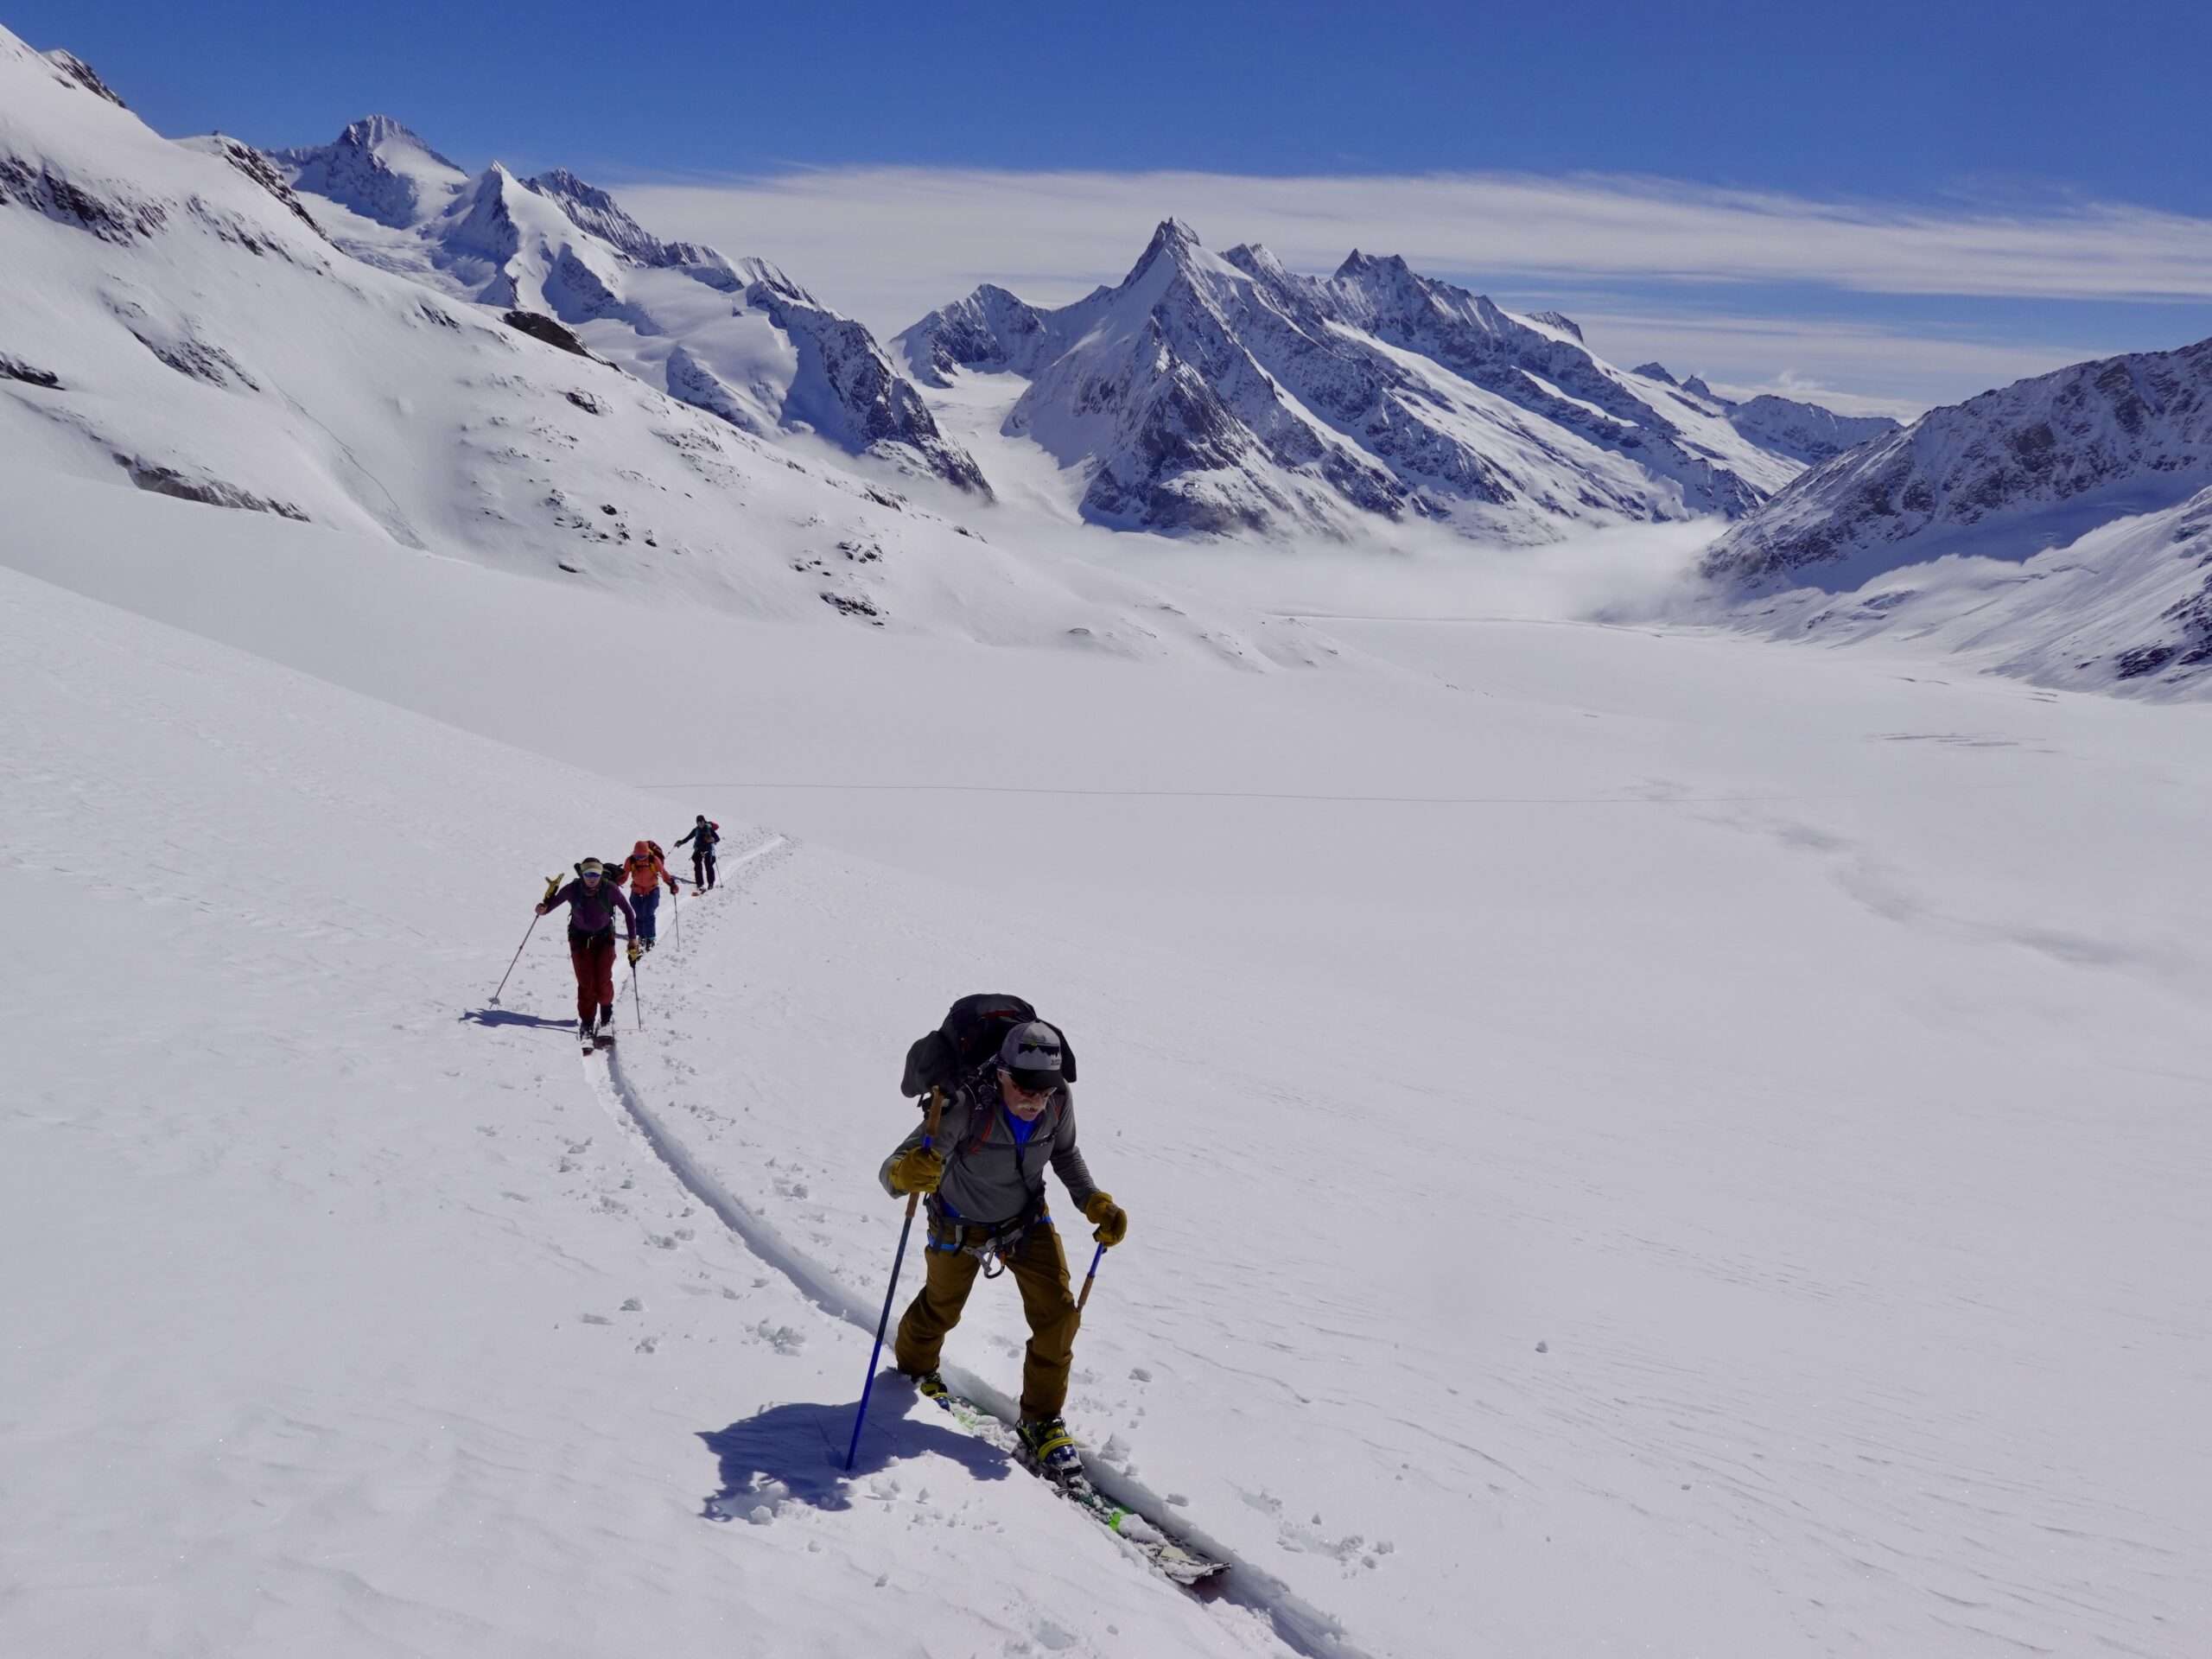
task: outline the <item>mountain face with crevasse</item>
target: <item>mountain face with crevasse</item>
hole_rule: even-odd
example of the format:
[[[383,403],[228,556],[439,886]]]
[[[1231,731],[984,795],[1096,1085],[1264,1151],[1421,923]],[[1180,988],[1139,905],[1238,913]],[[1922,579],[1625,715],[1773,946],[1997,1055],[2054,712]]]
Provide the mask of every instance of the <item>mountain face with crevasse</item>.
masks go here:
[[[500,310],[551,318],[594,354],[759,437],[803,434],[987,497],[990,492],[973,458],[944,435],[926,404],[864,327],[830,310],[765,260],[733,260],[705,245],[662,239],[639,225],[609,193],[562,168],[521,179],[498,162],[472,176],[398,121],[374,115],[349,124],[332,143],[270,151],[270,161],[347,253],[460,298]]]
[[[1434,521],[1484,538],[1541,543],[1580,527],[1749,513],[1805,464],[1786,442],[1732,420],[1727,400],[1614,366],[1591,353],[1573,321],[1555,313],[1516,316],[1480,295],[1414,273],[1402,258],[1352,254],[1326,278],[1295,274],[1257,245],[1211,254],[1185,224],[1166,220],[1124,280],[1065,307],[1042,310],[991,284],[925,317],[892,342],[919,384],[945,391],[962,375],[1010,375],[1025,383],[1003,415],[1001,434],[1035,442],[1082,480],[1081,516],[1101,524],[1178,533],[1357,532],[1363,518]]]

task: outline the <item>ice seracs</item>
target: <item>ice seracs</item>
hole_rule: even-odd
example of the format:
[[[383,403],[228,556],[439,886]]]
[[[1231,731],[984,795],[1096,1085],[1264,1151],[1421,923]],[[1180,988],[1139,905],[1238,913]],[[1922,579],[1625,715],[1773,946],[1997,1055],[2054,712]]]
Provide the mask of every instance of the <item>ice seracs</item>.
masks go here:
[[[1023,383],[997,416],[997,436],[1039,447],[1071,481],[1077,512],[1094,523],[1173,532],[1351,535],[1366,520],[1434,520],[1485,538],[1540,543],[1583,526],[1745,513],[1794,475],[1803,461],[1738,429],[1720,404],[1616,368],[1590,353],[1575,322],[1554,311],[1519,317],[1484,297],[1415,273],[1402,257],[1353,251],[1329,277],[1300,276],[1255,244],[1211,253],[1186,223],[1165,219],[1124,279],[1065,307],[1042,310],[991,284],[929,315],[893,341],[920,385],[950,393],[964,376],[1012,375]]]

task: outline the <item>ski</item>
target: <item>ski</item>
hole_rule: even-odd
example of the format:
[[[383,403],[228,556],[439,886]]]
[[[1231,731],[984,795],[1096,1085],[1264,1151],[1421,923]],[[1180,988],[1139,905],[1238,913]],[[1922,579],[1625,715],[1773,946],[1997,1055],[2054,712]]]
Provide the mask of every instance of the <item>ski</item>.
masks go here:
[[[1224,1572],[1228,1565],[1201,1554],[1145,1516],[1113,1502],[1080,1475],[1062,1482],[1047,1474],[1029,1457],[1015,1429],[975,1403],[950,1392],[926,1396],[968,1431],[999,1448],[1147,1559],[1163,1576],[1186,1588],[1193,1588]]]

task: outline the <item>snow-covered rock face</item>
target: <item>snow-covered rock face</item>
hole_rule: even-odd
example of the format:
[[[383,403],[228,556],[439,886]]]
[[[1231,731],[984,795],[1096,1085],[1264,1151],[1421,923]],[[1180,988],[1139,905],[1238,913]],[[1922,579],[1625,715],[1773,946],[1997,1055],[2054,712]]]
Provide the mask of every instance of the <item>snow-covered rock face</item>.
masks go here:
[[[123,100],[84,60],[65,49],[54,48],[43,54],[47,60],[77,85],[120,108],[128,108]]]
[[[2212,483],[2212,339],[2171,353],[2136,354],[2085,363],[1930,412],[1908,429],[1828,460],[1716,542],[1704,565],[1707,575],[1735,590],[1765,591],[1805,583],[1836,592],[1898,567],[1959,552],[2020,561],[2119,518],[2169,508]]]
[[[467,182],[464,170],[433,149],[402,123],[377,114],[349,124],[330,145],[277,149],[271,158],[288,171],[294,188],[329,200],[355,214],[387,226],[404,229],[441,208]]]
[[[1900,423],[1890,416],[1845,416],[1817,404],[1769,394],[1727,405],[1731,424],[1764,447],[1813,465],[1899,430]]]
[[[684,242],[666,242],[649,233],[622,209],[610,193],[589,184],[562,168],[525,180],[526,188],[556,202],[574,225],[645,265],[658,267],[712,267],[728,276],[734,287],[736,272],[727,259],[711,247]]]
[[[830,311],[764,261],[733,261],[710,246],[659,239],[626,213],[611,194],[559,168],[523,181],[496,162],[473,178],[389,117],[356,121],[331,145],[276,151],[272,158],[295,188],[342,212],[325,214],[340,246],[358,257],[423,283],[450,296],[499,309],[544,313],[575,332],[598,356],[757,436],[804,431],[861,454],[987,496],[989,489],[974,459],[943,436],[928,407],[862,326]]]
[[[1764,394],[1740,403],[1719,395],[1699,376],[1679,380],[1662,365],[1655,361],[1638,365],[1634,375],[1671,387],[1720,412],[1738,432],[1764,448],[1811,467],[1847,449],[1898,431],[1901,423],[1886,416],[1847,416],[1813,403]]]
[[[1724,409],[1595,358],[1572,321],[1554,313],[1518,318],[1482,296],[1418,275],[1401,258],[1353,254],[1327,279],[1294,275],[1263,246],[1209,253],[1188,226],[1166,220],[1122,283],[1047,312],[989,285],[924,319],[893,342],[921,385],[950,391],[963,372],[1018,375],[1029,385],[1003,416],[1002,435],[1031,440],[1084,479],[1081,514],[1107,525],[1209,533],[1353,531],[1363,516],[1441,520],[1475,536],[1529,542],[1554,539],[1574,526],[1745,513],[1796,473],[1802,461],[1732,425]]]

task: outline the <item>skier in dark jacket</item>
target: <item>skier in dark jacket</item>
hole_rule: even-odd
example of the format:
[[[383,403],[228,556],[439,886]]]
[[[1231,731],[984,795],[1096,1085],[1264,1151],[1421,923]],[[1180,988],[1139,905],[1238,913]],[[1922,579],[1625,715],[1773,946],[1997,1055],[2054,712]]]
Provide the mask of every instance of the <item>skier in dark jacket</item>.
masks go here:
[[[1077,1448],[1062,1419],[1078,1317],[1065,1257],[1048,1211],[1044,1180],[1047,1165],[1057,1173],[1103,1244],[1112,1246],[1126,1236],[1127,1215],[1093,1180],[1077,1146],[1071,1088],[1063,1077],[1063,1038],[1051,1025],[1032,1020],[1008,1032],[995,1060],[948,1091],[934,1141],[925,1147],[925,1128],[918,1126],[883,1162],[879,1179],[890,1194],[926,1193],[929,1227],[925,1285],[899,1322],[895,1351],[897,1368],[928,1395],[947,1391],[938,1366],[944,1338],[958,1321],[979,1268],[994,1255],[1014,1275],[1031,1332],[1025,1359],[1020,1431],[1029,1452],[1050,1475],[1064,1479],[1082,1472]]]
[[[715,883],[715,849],[719,841],[719,827],[702,815],[696,815],[694,830],[677,840],[677,846],[692,843],[696,887],[702,891],[711,891]]]
[[[637,923],[628,899],[606,874],[601,860],[587,857],[579,867],[579,877],[535,908],[540,916],[567,904],[571,910],[568,939],[576,980],[579,1033],[586,1048],[592,1047],[595,1027],[600,1042],[612,1043],[613,1014],[614,913],[619,910],[634,938]]]

